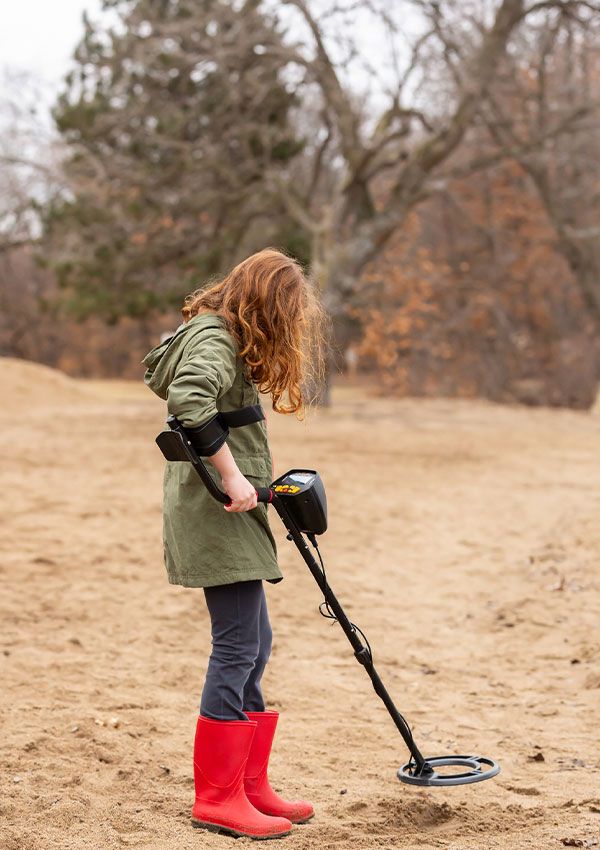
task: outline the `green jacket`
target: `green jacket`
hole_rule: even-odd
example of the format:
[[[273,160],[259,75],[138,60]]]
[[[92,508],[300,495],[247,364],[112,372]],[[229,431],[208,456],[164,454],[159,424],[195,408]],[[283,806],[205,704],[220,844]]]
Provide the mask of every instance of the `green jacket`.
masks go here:
[[[230,513],[211,497],[191,464],[167,461],[164,478],[163,524],[164,557],[170,583],[192,587],[204,587],[262,578],[275,583],[282,578],[277,562],[276,544],[269,526],[266,505],[260,504],[252,512]],[[234,340],[221,317],[211,314],[201,314],[178,328],[175,334],[147,354],[143,361],[147,368],[143,381],[159,396],[166,401],[168,412],[175,415],[185,426],[198,426],[211,418],[219,411],[228,411],[259,403],[258,391],[253,382],[247,377]],[[227,442],[240,471],[256,486],[266,486],[271,482],[273,473],[265,421],[231,429]],[[216,482],[221,483],[218,473],[209,461],[206,465]]]

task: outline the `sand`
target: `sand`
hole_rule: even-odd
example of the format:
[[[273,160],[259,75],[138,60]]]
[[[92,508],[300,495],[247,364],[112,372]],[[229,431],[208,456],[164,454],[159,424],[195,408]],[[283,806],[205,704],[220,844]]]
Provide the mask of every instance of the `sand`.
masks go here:
[[[271,849],[412,848],[529,848],[590,847],[600,843],[600,524],[600,419],[583,413],[511,408],[471,402],[368,399],[365,387],[335,389],[333,410],[316,413],[306,425],[269,413],[269,425],[277,474],[295,465],[319,468],[329,493],[330,528],[321,541],[331,583],[354,620],[367,632],[381,674],[427,755],[471,751],[498,757],[503,771],[497,779],[468,787],[423,790],[399,784],[394,771],[406,759],[406,749],[339,630],[318,615],[319,591],[272,513],[285,582],[268,589],[276,645],[264,686],[270,705],[282,713],[271,769],[273,785],[289,795],[305,795],[315,803],[316,819],[269,845]],[[162,425],[163,407],[140,383],[76,382],[36,365],[1,361],[2,413],[1,652],[2,784],[0,827],[2,850],[149,848],[163,850],[230,847],[234,840],[191,829],[188,817],[192,801],[191,745],[208,644],[208,624],[201,591],[171,587],[166,583],[161,551],[161,457],[152,440]]]

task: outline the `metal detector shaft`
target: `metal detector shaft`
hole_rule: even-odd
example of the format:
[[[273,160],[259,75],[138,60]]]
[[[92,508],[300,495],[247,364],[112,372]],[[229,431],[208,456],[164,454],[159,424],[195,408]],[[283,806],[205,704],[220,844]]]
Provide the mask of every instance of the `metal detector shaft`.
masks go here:
[[[375,691],[382,701],[406,744],[416,764],[416,773],[420,773],[426,767],[426,761],[416,745],[409,728],[397,709],[374,666],[368,647],[364,644],[328,583],[322,569],[310,550],[303,535],[298,529],[286,508],[285,500],[280,498],[275,494],[272,503],[289,533],[289,536],[295,544],[347,638],[354,650],[355,657],[368,673]]]

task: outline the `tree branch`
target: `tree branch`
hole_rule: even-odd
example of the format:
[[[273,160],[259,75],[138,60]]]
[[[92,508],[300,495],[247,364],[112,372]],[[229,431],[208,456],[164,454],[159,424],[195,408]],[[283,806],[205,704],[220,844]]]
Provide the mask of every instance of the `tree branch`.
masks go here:
[[[345,159],[349,163],[353,162],[356,156],[362,149],[357,118],[351,102],[339,81],[334,65],[325,47],[321,30],[317,21],[310,11],[305,0],[283,0],[284,4],[294,6],[301,13],[311,32],[316,48],[316,56],[312,63],[307,63],[307,67],[312,67],[313,73],[320,86],[338,130]]]

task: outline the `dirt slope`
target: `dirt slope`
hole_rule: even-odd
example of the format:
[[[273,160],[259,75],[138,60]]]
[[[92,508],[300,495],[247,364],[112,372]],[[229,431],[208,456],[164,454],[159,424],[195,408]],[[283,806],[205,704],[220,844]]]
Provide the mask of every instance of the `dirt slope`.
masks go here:
[[[271,850],[418,848],[474,850],[592,846],[600,840],[600,633],[599,420],[584,414],[443,401],[369,401],[361,390],[337,389],[333,411],[317,413],[306,425],[270,413],[269,425],[277,474],[294,465],[320,468],[328,490],[331,528],[321,541],[331,583],[372,642],[377,666],[427,754],[478,751],[498,757],[504,770],[498,779],[477,786],[431,791],[403,787],[394,777],[406,750],[339,631],[317,615],[319,592],[272,515],[286,581],[268,590],[275,635],[274,656],[264,684],[271,705],[283,713],[271,770],[275,787],[313,799],[318,816],[284,840],[270,843]],[[0,391],[10,404],[2,406],[0,571],[2,760],[0,810],[0,846],[5,850],[148,848],[154,850],[230,847],[233,841],[190,829],[188,817],[192,799],[191,740],[209,641],[202,592],[167,586],[161,560],[161,459],[152,441],[164,417],[160,403],[137,384],[74,382],[39,366],[2,360]]]

